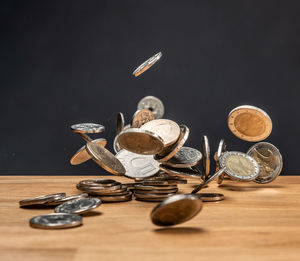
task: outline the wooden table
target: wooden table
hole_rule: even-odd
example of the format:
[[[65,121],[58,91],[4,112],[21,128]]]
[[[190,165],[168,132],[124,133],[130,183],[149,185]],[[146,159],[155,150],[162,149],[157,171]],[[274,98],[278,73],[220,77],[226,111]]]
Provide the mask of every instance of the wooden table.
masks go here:
[[[220,192],[225,194],[226,200],[216,203],[205,203],[202,211],[193,219],[188,222],[174,227],[164,228],[158,227],[152,224],[149,215],[156,203],[141,202],[134,200],[124,203],[114,203],[102,204],[97,211],[83,218],[84,225],[77,228],[57,230],[44,230],[31,228],[28,224],[29,219],[34,216],[53,212],[53,209],[23,209],[18,207],[18,201],[24,198],[59,192],[65,192],[69,194],[77,194],[75,185],[78,181],[91,177],[41,176],[1,176],[0,184],[0,260],[56,260],[141,260],[256,260],[300,260],[300,177],[294,176],[279,177],[276,181],[270,184],[262,185],[254,183],[239,183],[226,180],[224,185],[219,187],[214,183],[203,191],[208,192]],[[190,179],[188,185],[180,185],[180,192],[190,192],[196,181]],[[116,177],[115,179],[124,181],[129,179]]]

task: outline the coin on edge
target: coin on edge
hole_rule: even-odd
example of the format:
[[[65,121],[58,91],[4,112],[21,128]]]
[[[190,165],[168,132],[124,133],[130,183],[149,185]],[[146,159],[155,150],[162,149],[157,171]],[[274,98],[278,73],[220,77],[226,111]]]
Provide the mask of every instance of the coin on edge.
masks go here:
[[[219,143],[218,148],[215,154],[214,153],[214,157],[216,165],[215,171],[217,172],[220,168],[219,159],[222,153],[226,151],[227,149],[227,145],[224,139],[221,139]],[[224,175],[225,175],[223,172],[222,174],[218,176],[217,182],[218,184],[222,184],[222,183],[224,179]]]
[[[133,75],[136,77],[138,76],[147,70],[151,67],[162,57],[162,53],[160,52],[154,55],[144,62],[137,68],[136,68],[132,74]]]
[[[57,206],[54,211],[56,212],[54,213],[61,213],[78,214],[82,214],[90,211],[100,206],[102,202],[101,201],[101,200],[97,198],[93,198],[89,197],[90,198],[81,198],[68,201],[62,204]]]
[[[153,114],[156,119],[159,119],[163,117],[165,109],[164,110],[164,106],[162,102],[159,98],[152,96],[146,96],[139,101],[137,108],[139,110],[145,109],[149,109]]]
[[[117,135],[122,131],[124,130],[125,122],[124,116],[123,113],[119,112],[117,115],[116,128],[116,133]]]
[[[203,202],[214,202],[224,200],[224,195],[220,193],[199,193],[198,195],[200,196]]]
[[[71,126],[71,130],[76,133],[99,133],[104,131],[105,129],[106,128],[102,125],[93,123],[78,123],[80,124],[75,124]]]
[[[202,143],[203,153],[203,165],[205,177],[205,179],[209,176],[210,172],[210,148],[208,138],[205,134],[203,137]]]

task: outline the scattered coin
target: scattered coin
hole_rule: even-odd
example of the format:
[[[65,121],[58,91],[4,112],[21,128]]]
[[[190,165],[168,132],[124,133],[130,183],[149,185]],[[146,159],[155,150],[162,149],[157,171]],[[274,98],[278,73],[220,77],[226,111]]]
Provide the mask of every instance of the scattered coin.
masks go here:
[[[123,113],[119,112],[117,115],[116,129],[116,133],[117,135],[123,131],[124,130],[125,122]]]
[[[176,193],[141,193],[137,191],[134,192],[135,197],[139,198],[140,199],[147,199],[158,198],[160,199],[165,198],[163,199],[170,197],[174,195]]]
[[[224,200],[224,195],[220,193],[199,193],[198,195],[200,196],[203,202],[214,202]]]
[[[40,196],[33,198],[23,200],[19,201],[19,205],[22,207],[25,206],[42,205],[50,203],[57,200],[63,199],[67,195],[64,193],[54,193],[56,194],[52,194]]]
[[[164,191],[162,190],[172,190],[177,189],[177,185],[172,185],[166,184],[168,185],[137,185],[136,184],[135,189],[142,190],[146,191],[159,190],[162,192]]]
[[[93,123],[81,123],[79,124],[75,124],[71,126],[72,131],[76,133],[99,133],[104,131],[105,129],[106,128],[102,125]]]
[[[217,172],[220,168],[219,157],[220,159],[221,154],[227,150],[227,146],[225,140],[223,139],[221,139],[219,143],[217,151],[214,155],[215,163],[216,163],[216,167],[215,172]],[[222,184],[222,183],[224,179],[224,175],[225,175],[223,172],[222,174],[218,176],[217,181],[218,184]]]
[[[71,200],[83,198],[87,198],[88,196],[88,194],[86,193],[81,193],[83,194],[69,196],[64,198],[60,199],[47,203],[47,205],[59,205],[66,202]]]
[[[156,119],[159,119],[163,117],[164,113],[164,106],[162,102],[159,98],[152,96],[147,96],[145,97],[139,101],[137,108],[139,110],[145,109],[149,109],[153,114]]]
[[[166,166],[162,164],[160,164],[159,167],[161,170],[171,175],[173,175],[185,178],[194,178],[198,179],[202,178],[202,173],[198,170],[194,168],[175,168],[168,166]]]
[[[55,208],[55,213],[61,213],[78,214],[82,214],[90,211],[100,206],[102,202],[101,201],[100,199],[96,198],[78,198],[80,199],[76,199],[69,201],[68,201],[60,205]]]
[[[133,75],[136,77],[143,73],[143,72],[147,70],[151,67],[161,58],[162,54],[160,51],[159,53],[158,53],[151,57],[140,65],[138,68],[136,68],[132,74]]]
[[[113,195],[105,196],[101,195],[103,196],[98,196],[101,200],[102,202],[106,203],[123,202],[132,200],[132,192],[128,191],[126,194],[120,195]]]
[[[204,134],[202,143],[203,151],[203,165],[205,177],[205,179],[209,176],[210,172],[210,148],[208,139],[206,135],[205,136]]]
[[[81,186],[98,187],[103,187],[107,188],[108,187],[112,187],[120,184],[122,184],[112,179],[90,179],[88,180],[83,180],[78,183],[80,187]]]
[[[154,115],[153,114],[150,110],[146,109],[144,109],[136,111],[133,117],[131,124],[131,128],[139,128],[144,124],[150,121],[155,119]]]

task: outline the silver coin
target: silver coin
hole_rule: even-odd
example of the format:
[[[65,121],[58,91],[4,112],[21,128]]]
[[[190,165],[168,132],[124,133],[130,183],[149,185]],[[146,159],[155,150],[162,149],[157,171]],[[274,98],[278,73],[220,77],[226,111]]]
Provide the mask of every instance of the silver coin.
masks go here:
[[[68,201],[81,198],[87,198],[88,196],[88,194],[86,193],[81,193],[83,194],[69,196],[62,199],[56,200],[52,202],[47,203],[47,205],[59,205]]]
[[[121,150],[116,154],[116,158],[118,158],[125,168],[126,172],[125,171],[125,176],[132,178],[143,178],[150,177],[156,174],[159,170],[159,162],[155,161],[152,155],[144,155],[138,154],[125,150]]]
[[[139,101],[137,108],[139,110],[145,109],[149,109],[153,114],[156,119],[159,119],[163,117],[165,109],[164,110],[164,106],[161,100],[156,97],[152,96],[146,96]]]
[[[224,200],[224,195],[220,193],[199,193],[198,195],[200,196],[203,202],[214,202]]]
[[[221,139],[219,143],[218,148],[215,154],[214,153],[214,157],[216,165],[215,171],[217,172],[220,168],[219,157],[220,159],[221,154],[227,150],[227,145],[224,139]],[[225,175],[223,172],[222,174],[218,176],[217,182],[218,184],[222,184],[222,183],[224,179],[224,175]]]
[[[162,57],[162,53],[160,52],[154,55],[144,62],[137,68],[136,68],[132,74],[133,75],[136,77],[143,73],[143,72],[147,70],[151,67]]]
[[[260,173],[258,177],[253,180],[256,182],[262,184],[270,183],[271,182],[281,173],[283,165],[283,162],[282,157],[279,150],[272,144],[265,142],[261,142],[254,145],[250,148],[249,149],[247,153],[249,155],[256,160],[258,164],[260,169]]]
[[[117,135],[124,130],[125,122],[123,113],[119,112],[117,115],[116,129],[116,133]]]
[[[100,206],[102,202],[101,201],[100,199],[96,198],[79,198],[81,199],[77,199],[69,201],[68,201],[60,205],[55,208],[55,213],[63,213],[78,214],[82,214],[90,211]]]
[[[202,201],[199,196],[190,194],[183,195],[175,195],[170,197],[166,199],[161,203],[155,206],[151,213],[151,219],[154,224],[160,226],[170,226],[180,224],[185,222],[191,219],[197,215],[201,210],[203,205]]]
[[[80,124],[75,124],[71,126],[72,131],[76,133],[99,133],[104,131],[105,129],[106,128],[102,125],[93,123],[78,123]]]
[[[42,215],[31,218],[29,222],[31,227],[38,228],[47,229],[51,229],[68,228],[80,226],[82,223],[82,217],[78,215],[74,214],[60,213],[52,213],[50,214]]]
[[[47,204],[56,200],[62,199],[66,197],[66,194],[64,193],[54,193],[56,194],[52,194],[40,196],[33,198],[31,198],[19,201],[19,205],[22,206],[40,205]]]
[[[115,136],[113,144],[113,148],[116,154],[117,153],[122,149],[120,146],[118,142],[118,136]]]
[[[197,170],[198,169],[190,168],[176,168],[168,166],[161,164],[160,163],[159,168],[162,170],[167,173],[171,175],[173,175],[185,178],[190,178],[201,179],[202,177],[202,173]]]
[[[203,163],[205,178],[207,178],[209,176],[210,172],[210,148],[208,139],[206,135],[205,136],[204,134],[202,143],[203,151]]]

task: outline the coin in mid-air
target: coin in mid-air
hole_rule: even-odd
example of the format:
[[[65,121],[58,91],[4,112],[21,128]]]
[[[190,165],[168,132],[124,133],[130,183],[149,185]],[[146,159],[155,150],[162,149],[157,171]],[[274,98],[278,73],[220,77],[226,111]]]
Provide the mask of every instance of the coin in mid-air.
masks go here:
[[[116,156],[123,165],[125,167],[126,171],[125,176],[132,178],[145,178],[150,177],[156,174],[159,170],[159,163],[155,160],[154,159],[152,155],[143,155],[134,153],[123,149],[116,154]]]
[[[208,138],[205,134],[203,137],[202,143],[203,153],[203,165],[205,177],[205,179],[209,176],[210,172],[210,148]]]
[[[228,126],[232,133],[239,138],[246,141],[255,142],[263,140],[267,138],[271,134],[272,128],[272,123],[271,119],[267,113],[261,109],[254,106],[247,105],[243,105],[235,108],[229,113],[228,118]]]
[[[56,194],[52,194],[40,196],[23,200],[19,201],[19,205],[22,207],[24,206],[41,205],[47,204],[56,200],[58,200],[62,199],[66,197],[66,194],[64,193],[54,193]]]
[[[75,124],[71,126],[72,131],[76,133],[99,133],[104,131],[105,129],[106,128],[102,125],[93,123],[78,123],[80,124]]]
[[[175,225],[186,222],[196,216],[201,210],[203,205],[202,201],[199,196],[190,194],[183,195],[175,195],[168,198],[156,206],[154,208],[151,213],[151,219],[154,224],[160,226],[170,226]]]
[[[81,198],[68,201],[60,205],[59,205],[55,208],[55,212],[58,213],[81,214],[82,214],[92,210],[100,206],[102,202],[101,201],[101,200],[97,198],[93,198],[89,197],[90,198]]]
[[[155,119],[155,118],[152,112],[148,109],[141,109],[143,110],[139,110],[134,113],[131,124],[131,128],[139,128],[144,124],[150,121]]]
[[[215,154],[214,153],[214,157],[216,165],[215,171],[217,172],[220,168],[219,159],[222,153],[226,151],[227,149],[227,145],[224,139],[221,139],[219,143],[218,148]],[[222,174],[218,176],[217,182],[218,184],[222,184],[222,183],[224,179],[224,175],[225,175],[223,172]]]
[[[274,180],[281,172],[283,165],[282,157],[279,150],[272,144],[265,142],[261,142],[254,145],[248,150],[247,154],[249,155],[256,160],[258,164],[260,169],[260,173],[258,177],[253,180],[256,182],[262,184],[268,183]]]
[[[137,108],[139,110],[147,109],[151,111],[156,119],[159,119],[163,117],[164,113],[164,106],[162,102],[159,98],[152,96],[146,96],[139,101]]]
[[[124,130],[125,122],[123,113],[119,112],[117,115],[116,128],[116,133],[117,135]]]
[[[161,58],[162,54],[160,51],[159,53],[158,53],[154,55],[144,62],[137,68],[136,68],[132,74],[133,75],[136,77],[143,73],[143,72],[147,70],[151,67]]]
[[[115,175],[124,175],[125,173],[125,169],[121,162],[109,151],[100,145],[96,143],[88,142],[86,145],[86,149],[87,151],[95,162],[100,166],[109,172]]]
[[[31,218],[29,222],[31,227],[38,228],[47,229],[51,229],[68,228],[80,226],[82,223],[82,218],[81,216],[76,214],[58,213],[52,213],[50,214],[42,215]]]

